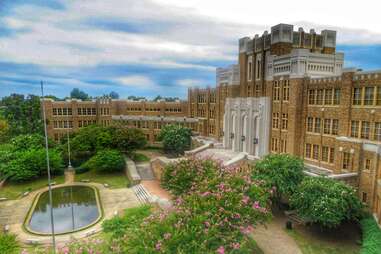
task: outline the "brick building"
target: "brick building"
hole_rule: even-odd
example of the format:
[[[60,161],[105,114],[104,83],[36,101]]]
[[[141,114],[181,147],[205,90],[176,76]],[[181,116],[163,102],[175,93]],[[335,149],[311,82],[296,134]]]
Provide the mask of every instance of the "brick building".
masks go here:
[[[224,133],[224,121],[226,98],[267,97],[270,101],[269,135],[262,142],[267,142],[269,153],[289,153],[303,158],[312,175],[326,175],[349,182],[358,188],[359,195],[363,202],[367,204],[377,219],[381,219],[381,71],[363,71],[355,69],[343,69],[344,55],[336,50],[336,31],[324,30],[319,34],[312,30],[306,32],[300,27],[296,32],[292,25],[280,24],[271,28],[271,32],[266,31],[260,36],[255,34],[254,38],[245,37],[239,40],[238,55],[238,65],[233,65],[226,68],[218,68],[216,74],[216,86],[212,88],[196,88],[188,89],[188,102],[138,102],[102,99],[89,102],[73,100],[63,102],[46,100],[49,135],[57,140],[66,134],[67,128],[74,130],[93,123],[104,125],[119,124],[126,126],[140,128],[146,133],[149,140],[153,143],[157,134],[163,124],[172,123],[184,124],[200,135],[213,137],[219,141],[232,133]],[[256,142],[243,136],[235,142],[234,149],[245,147],[240,143]]]

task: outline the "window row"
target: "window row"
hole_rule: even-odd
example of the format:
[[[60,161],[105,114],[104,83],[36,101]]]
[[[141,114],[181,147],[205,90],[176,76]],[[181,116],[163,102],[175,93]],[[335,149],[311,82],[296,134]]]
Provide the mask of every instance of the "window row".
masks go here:
[[[79,128],[88,126],[89,125],[95,124],[98,122],[95,120],[79,120],[78,122],[78,126]]]
[[[324,162],[332,164],[334,163],[335,155],[335,150],[333,147],[325,146],[321,146],[320,150],[320,145],[308,143],[306,143],[305,146],[305,158],[316,160],[320,160]]]
[[[59,115],[72,115],[72,108],[53,108],[53,114],[54,116]]]
[[[273,101],[278,101],[282,98],[283,101],[289,101],[290,95],[290,85],[289,80],[285,80],[283,81],[274,81],[273,84]],[[282,94],[281,92],[282,90]]]
[[[134,107],[134,108],[129,107],[128,109],[127,107],[127,111],[140,111],[138,112],[142,111],[142,108],[138,107]]]
[[[306,122],[306,131],[308,132],[321,133],[322,129],[323,130],[323,134],[332,135],[338,135],[339,125],[339,120],[337,119],[333,119],[325,118],[324,117],[323,122],[321,118],[307,117]]]
[[[100,108],[100,114],[103,115],[110,115],[110,109],[108,108]]]
[[[381,122],[375,122],[373,125],[373,135],[371,136],[372,131],[371,130],[371,124],[369,121],[365,121],[353,120],[355,121],[351,121],[351,132],[350,136],[355,138],[368,139],[372,139],[377,141],[381,141]]]
[[[96,108],[78,108],[77,111],[78,111],[78,115],[96,115],[97,113],[97,112]]]
[[[308,104],[311,105],[338,105],[340,104],[341,90],[340,88],[331,88],[329,89],[310,89],[308,92]]]
[[[381,106],[381,86],[369,86],[365,87],[357,87],[353,89],[352,98],[352,104],[358,106],[364,105],[365,106]]]
[[[332,71],[334,71],[334,67],[332,66],[323,65],[315,64],[308,64],[308,70],[315,71],[334,72]]]
[[[65,120],[63,121],[53,121],[53,125],[54,129],[60,129],[64,128],[65,129],[69,128],[73,128],[73,121],[69,121]]]
[[[168,112],[182,112],[181,108],[166,108],[165,111]]]
[[[279,152],[282,153],[287,153],[287,140],[285,139],[272,138],[271,141],[271,151],[275,153]]]

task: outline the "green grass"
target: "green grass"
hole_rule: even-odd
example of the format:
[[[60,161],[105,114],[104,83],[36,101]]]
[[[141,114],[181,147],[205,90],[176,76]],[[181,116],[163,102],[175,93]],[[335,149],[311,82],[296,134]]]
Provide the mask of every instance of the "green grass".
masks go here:
[[[287,230],[286,232],[295,240],[297,244],[300,248],[303,254],[359,254],[359,247],[355,247],[352,245],[348,245],[331,242],[321,241],[304,235],[296,230]]]
[[[20,249],[18,241],[16,240],[16,236],[12,234],[4,234],[0,233],[0,253],[4,253],[13,254],[19,253]]]
[[[147,156],[141,153],[133,153],[132,156],[131,155],[133,161],[138,162],[149,162],[150,160],[151,159]]]
[[[20,197],[21,197],[22,193],[29,191],[33,191],[44,187],[47,186],[47,176],[42,178],[31,181],[23,182],[19,183],[13,182],[6,182],[6,184],[2,187],[4,188],[0,188],[0,197],[4,197],[10,199],[16,199]],[[52,182],[56,182],[56,184],[59,184],[64,182],[64,176],[55,176],[57,177],[53,177]]]
[[[369,217],[362,219],[361,222],[363,240],[362,241],[363,243],[361,251],[361,254],[376,254],[381,253],[381,230],[377,224],[373,217],[369,216]]]
[[[81,182],[79,181],[87,179],[93,182],[94,182],[102,184],[107,184],[112,188],[124,188],[128,186],[130,184],[124,172],[106,173],[101,172],[94,170],[90,170],[90,171],[80,174],[76,174],[75,179],[76,182]]]

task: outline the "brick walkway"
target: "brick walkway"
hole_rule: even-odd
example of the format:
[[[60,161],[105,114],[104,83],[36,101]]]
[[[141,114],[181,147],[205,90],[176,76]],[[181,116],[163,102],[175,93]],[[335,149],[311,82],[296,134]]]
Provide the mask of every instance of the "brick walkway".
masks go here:
[[[157,180],[142,180],[141,183],[151,195],[154,195],[160,198],[170,200],[172,197],[170,193],[162,188],[160,185],[160,182]]]

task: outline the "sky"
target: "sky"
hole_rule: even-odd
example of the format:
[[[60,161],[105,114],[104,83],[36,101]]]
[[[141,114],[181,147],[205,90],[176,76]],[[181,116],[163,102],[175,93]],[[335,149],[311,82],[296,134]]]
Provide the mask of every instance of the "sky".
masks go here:
[[[188,87],[215,87],[215,67],[223,67],[237,62],[238,39],[245,36],[253,37],[256,33],[260,34],[279,23],[293,24],[295,30],[301,26],[307,31],[312,28],[319,32],[324,29],[337,30],[337,50],[345,53],[345,66],[369,70],[381,68],[381,27],[375,18],[379,16],[380,4],[373,0],[345,1],[319,0],[319,5],[309,6],[306,1],[293,0],[281,1],[257,1],[237,0],[231,1],[213,0],[5,0],[0,0],[0,97],[14,93],[39,94],[39,81],[44,80],[46,93],[61,97],[68,96],[73,88],[79,88],[92,96],[99,96],[114,91],[120,94],[121,98],[133,95],[152,98],[156,95],[186,97]]]

